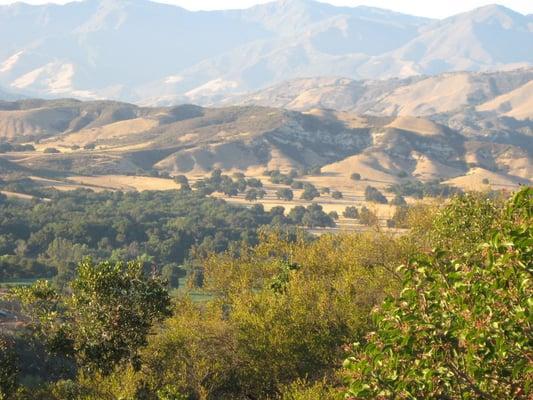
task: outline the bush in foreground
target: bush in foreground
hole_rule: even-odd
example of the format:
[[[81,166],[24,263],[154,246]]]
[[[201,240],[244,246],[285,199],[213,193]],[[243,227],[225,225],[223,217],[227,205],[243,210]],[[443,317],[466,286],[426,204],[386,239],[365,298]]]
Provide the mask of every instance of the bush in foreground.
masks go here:
[[[489,241],[480,243],[473,254],[438,250],[429,255],[419,255],[401,269],[406,277],[399,298],[389,298],[374,315],[375,331],[368,334],[363,342],[354,344],[354,355],[345,361],[349,386],[347,396],[351,398],[375,398],[480,399],[529,399],[532,394],[532,365],[533,347],[531,339],[531,320],[533,289],[531,278],[533,271],[533,189],[529,188],[518,193],[510,203],[500,227],[493,231]],[[447,226],[448,233],[456,227],[462,228],[463,220]]]

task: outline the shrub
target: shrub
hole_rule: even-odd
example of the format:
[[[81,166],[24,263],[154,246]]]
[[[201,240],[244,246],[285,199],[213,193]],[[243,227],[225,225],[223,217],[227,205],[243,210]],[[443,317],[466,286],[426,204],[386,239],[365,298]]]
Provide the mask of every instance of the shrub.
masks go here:
[[[402,206],[407,205],[406,201],[403,196],[397,194],[391,201],[390,204],[393,205],[398,206]]]
[[[356,219],[359,217],[359,213],[356,207],[354,206],[349,206],[344,210],[343,215],[346,218],[352,219]]]
[[[356,181],[360,181],[361,179],[361,175],[358,173],[352,173],[350,177],[352,180]]]
[[[313,185],[309,184],[305,184],[303,193],[301,195],[301,199],[305,200],[310,201],[317,197],[320,197],[320,194],[318,190]]]
[[[464,253],[459,247],[448,251],[438,250],[429,255],[418,255],[402,269],[405,279],[399,298],[389,298],[374,315],[375,332],[367,335],[367,343],[354,343],[354,356],[347,359],[344,364],[349,377],[348,397],[360,398],[503,399],[530,399],[533,392],[531,385],[531,356],[533,352],[530,327],[530,314],[533,289],[531,278],[533,271],[533,189],[527,188],[519,192],[510,202],[500,227],[488,235],[492,238],[486,242],[479,242],[473,253]],[[455,200],[452,209],[465,205]]]
[[[277,198],[282,200],[291,201],[292,201],[294,196],[292,190],[287,188],[285,188],[278,190],[276,193]]]
[[[403,171],[401,171],[396,175],[400,178],[406,178],[408,176],[407,172]]]
[[[367,186],[365,190],[365,198],[367,201],[374,202],[382,204],[387,204],[387,198],[377,189],[371,186]]]
[[[360,223],[369,226],[374,226],[378,224],[379,220],[376,214],[368,209],[368,208],[363,206],[360,211],[359,216]]]
[[[245,200],[250,201],[256,201],[258,198],[258,191],[255,189],[250,189],[246,192],[245,199]]]
[[[291,188],[296,190],[301,189],[302,189],[304,185],[303,182],[299,181],[293,181],[292,185],[291,183]]]
[[[57,154],[61,152],[58,149],[50,147],[51,148],[45,148],[43,151],[43,153],[48,154]]]
[[[338,191],[333,191],[331,195],[333,199],[342,199],[343,197],[343,196],[342,192]]]

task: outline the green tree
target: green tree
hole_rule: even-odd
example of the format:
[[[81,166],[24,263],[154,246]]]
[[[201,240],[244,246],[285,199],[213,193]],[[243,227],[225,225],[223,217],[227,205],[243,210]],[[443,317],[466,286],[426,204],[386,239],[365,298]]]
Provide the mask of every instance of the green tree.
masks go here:
[[[79,367],[90,373],[97,372],[109,375],[118,364],[129,363],[138,368],[138,352],[146,344],[149,331],[154,323],[170,315],[170,299],[162,280],[153,276],[146,276],[141,262],[116,263],[104,262],[97,264],[88,259],[79,264],[76,278],[71,284],[70,294],[64,295],[58,294],[47,281],[40,281],[30,287],[14,289],[14,294],[20,301],[26,314],[31,318],[31,327],[36,334],[45,340],[51,351],[74,358]]]
[[[359,217],[359,213],[356,207],[354,206],[347,206],[344,211],[342,215],[346,218],[352,219],[356,219]]]
[[[398,194],[391,200],[390,204],[392,205],[399,206],[406,206],[407,204],[407,203],[404,198],[404,197]]]
[[[305,200],[310,201],[317,197],[321,197],[319,192],[314,185],[310,184],[305,184],[304,186],[304,190],[301,195],[301,199]]]
[[[500,225],[486,242],[479,242],[473,254],[463,253],[461,248],[452,248],[447,251],[438,250],[430,255],[419,255],[404,267],[405,280],[399,298],[389,298],[374,315],[376,331],[368,335],[366,343],[354,344],[355,355],[345,361],[349,385],[347,396],[358,398],[493,399],[530,399],[533,393],[532,380],[533,369],[531,363],[533,352],[531,317],[533,293],[533,189],[525,188],[511,200]],[[459,199],[450,208],[455,214],[457,206],[466,206]],[[456,224],[447,228],[452,229],[461,225]],[[446,234],[455,235],[449,229]]]
[[[371,186],[367,186],[365,190],[365,199],[370,202],[375,202],[381,204],[387,204],[387,198],[377,189]]]
[[[252,202],[252,201],[256,201],[258,198],[258,190],[256,189],[250,189],[246,192],[245,199],[246,200]]]
[[[360,181],[361,179],[361,175],[358,173],[352,173],[350,177],[352,180],[356,181]]]
[[[333,191],[331,195],[333,199],[342,199],[343,197],[343,196],[342,192],[338,191]]]
[[[372,211],[367,208],[367,207],[363,206],[360,211],[359,214],[359,219],[361,224],[369,226],[374,226],[378,224],[379,222],[378,216]]]
[[[292,201],[294,196],[293,192],[291,189],[285,188],[281,188],[283,189],[279,189],[276,193],[277,198],[280,199],[288,201]]]
[[[16,391],[18,384],[18,371],[16,355],[11,342],[6,337],[0,336],[0,399],[9,399],[12,394]]]

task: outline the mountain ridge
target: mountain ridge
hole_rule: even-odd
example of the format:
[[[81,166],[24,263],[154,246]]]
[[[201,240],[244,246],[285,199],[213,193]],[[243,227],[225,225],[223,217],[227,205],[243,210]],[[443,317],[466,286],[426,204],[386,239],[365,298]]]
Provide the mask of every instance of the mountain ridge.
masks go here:
[[[252,92],[290,79],[340,74],[351,79],[380,79],[439,73],[444,71],[506,69],[533,64],[533,27],[531,18],[500,6],[485,7],[442,20],[433,20],[370,7],[339,7],[314,1],[280,1],[258,5],[248,9],[205,12],[191,12],[183,8],[149,1],[86,0],[62,5],[31,6],[26,4],[0,6],[0,86],[28,97],[74,97],[82,99],[112,99],[147,104],[175,104],[186,102],[209,104],[237,94]],[[506,46],[513,39],[517,45]]]

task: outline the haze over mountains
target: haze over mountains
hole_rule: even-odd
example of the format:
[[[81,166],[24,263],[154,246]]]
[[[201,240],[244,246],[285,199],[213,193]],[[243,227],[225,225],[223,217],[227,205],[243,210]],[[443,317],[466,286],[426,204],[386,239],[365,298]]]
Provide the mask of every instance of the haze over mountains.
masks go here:
[[[517,68],[533,64],[533,16],[520,14],[501,6],[488,6],[439,21],[420,18],[368,7],[336,7],[311,0],[283,0],[236,11],[191,12],[181,8],[142,0],[86,0],[62,5],[31,6],[19,3],[0,7],[0,90],[32,97],[74,97],[84,99],[107,98],[147,104],[167,105],[188,102],[211,105],[227,101],[229,96],[241,95],[277,84],[290,79],[329,76],[353,79],[373,79],[404,78],[422,74],[431,75],[451,71],[485,71]]]

